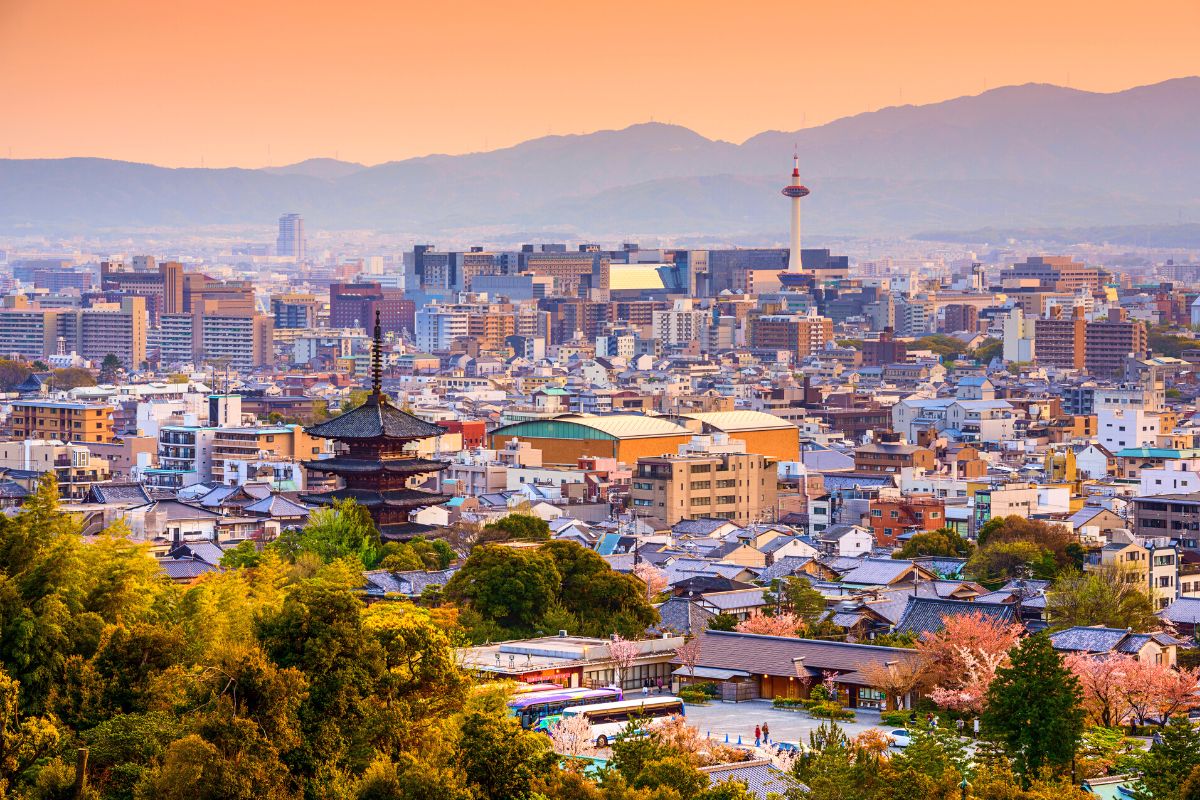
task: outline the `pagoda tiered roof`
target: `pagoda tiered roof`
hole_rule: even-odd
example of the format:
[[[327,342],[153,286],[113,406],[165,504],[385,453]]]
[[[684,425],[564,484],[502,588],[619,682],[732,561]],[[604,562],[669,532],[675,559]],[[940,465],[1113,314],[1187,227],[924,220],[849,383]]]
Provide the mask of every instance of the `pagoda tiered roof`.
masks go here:
[[[307,428],[307,433],[317,437],[338,440],[354,440],[384,438],[411,440],[427,438],[445,433],[443,428],[425,421],[394,406],[380,395],[373,393],[363,404],[334,418]]]
[[[373,473],[382,471],[399,474],[418,474],[441,471],[448,466],[447,462],[436,460],[420,458],[385,459],[381,460],[355,458],[339,456],[332,458],[306,461],[302,463],[307,469],[337,474],[356,473]]]
[[[300,494],[299,499],[303,502],[318,505],[330,505],[335,502],[350,499],[369,509],[394,508],[413,508],[440,504],[450,500],[450,496],[414,489],[395,489],[382,491],[357,488],[342,488],[330,492],[315,494]]]

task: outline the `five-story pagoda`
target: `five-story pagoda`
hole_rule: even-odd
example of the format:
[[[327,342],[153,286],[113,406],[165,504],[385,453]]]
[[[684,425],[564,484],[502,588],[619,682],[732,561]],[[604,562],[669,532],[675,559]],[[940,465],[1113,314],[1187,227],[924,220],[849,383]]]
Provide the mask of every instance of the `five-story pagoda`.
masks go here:
[[[444,502],[449,498],[443,495],[409,487],[410,479],[446,469],[446,462],[421,458],[404,449],[409,443],[445,433],[443,429],[416,417],[392,405],[383,395],[381,387],[382,369],[382,336],[379,313],[377,309],[372,357],[373,388],[365,403],[332,419],[307,428],[309,435],[335,440],[339,445],[333,458],[307,461],[303,464],[309,470],[334,474],[342,480],[343,487],[330,492],[299,495],[303,502],[318,505],[328,505],[349,498],[368,509],[381,533],[388,538],[389,533],[402,536],[410,510]]]

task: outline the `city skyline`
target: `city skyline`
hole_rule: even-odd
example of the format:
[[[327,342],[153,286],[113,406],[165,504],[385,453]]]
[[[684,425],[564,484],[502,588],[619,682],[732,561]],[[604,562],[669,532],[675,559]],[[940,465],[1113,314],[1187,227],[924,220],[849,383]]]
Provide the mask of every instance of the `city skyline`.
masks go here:
[[[908,7],[792,8],[780,3],[758,4],[753,12],[726,19],[716,4],[658,4],[651,8],[618,3],[587,11],[534,4],[502,8],[476,4],[451,16],[441,10],[361,4],[332,16],[315,14],[316,6],[261,3],[248,8],[221,3],[201,17],[179,8],[129,1],[96,8],[83,4],[0,4],[0,90],[8,100],[8,124],[0,139],[0,155],[16,158],[103,157],[174,166],[269,166],[324,156],[371,164],[429,154],[493,150],[549,134],[585,133],[653,120],[683,125],[707,137],[737,142],[766,129],[796,130],[883,107],[936,102],[1001,86],[1036,82],[1106,93],[1200,72],[1200,64],[1186,39],[1200,22],[1200,6],[1164,2],[1156,15],[1129,15],[1117,4],[1060,3],[1048,8],[1027,3],[962,7],[944,2]]]

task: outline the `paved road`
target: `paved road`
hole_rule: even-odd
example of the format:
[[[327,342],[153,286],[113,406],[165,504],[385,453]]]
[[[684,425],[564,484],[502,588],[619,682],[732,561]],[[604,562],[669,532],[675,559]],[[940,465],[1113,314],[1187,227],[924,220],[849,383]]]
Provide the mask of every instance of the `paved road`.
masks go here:
[[[714,702],[708,706],[686,705],[687,721],[699,730],[702,736],[710,735],[723,741],[728,733],[730,743],[737,743],[737,737],[741,734],[743,744],[753,744],[755,726],[766,722],[769,726],[772,740],[808,743],[809,732],[814,730],[823,722],[812,718],[805,712],[784,711],[773,708],[770,701],[755,700],[738,703]],[[880,726],[879,712],[867,710],[856,710],[856,721],[837,723],[851,737],[871,728]]]

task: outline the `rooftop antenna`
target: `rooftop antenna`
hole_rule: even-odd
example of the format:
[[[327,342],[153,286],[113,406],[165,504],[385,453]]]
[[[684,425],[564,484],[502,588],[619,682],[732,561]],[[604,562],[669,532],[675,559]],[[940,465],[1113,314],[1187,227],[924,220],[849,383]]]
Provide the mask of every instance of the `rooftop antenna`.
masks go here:
[[[373,390],[368,402],[379,403],[382,396],[381,384],[382,378],[382,335],[380,309],[376,308],[375,313],[375,320],[372,355],[372,366]]]

